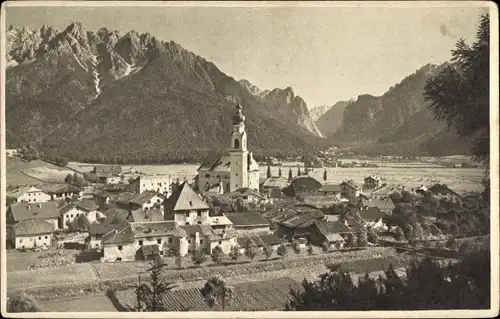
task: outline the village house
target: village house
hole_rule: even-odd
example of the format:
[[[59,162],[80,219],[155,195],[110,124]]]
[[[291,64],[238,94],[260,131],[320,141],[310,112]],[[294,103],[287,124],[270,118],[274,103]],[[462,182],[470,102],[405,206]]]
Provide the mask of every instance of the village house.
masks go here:
[[[44,203],[18,203],[10,205],[7,211],[7,225],[13,225],[18,223],[18,222],[30,220],[43,220],[50,223],[54,225],[54,229],[59,229],[58,225],[59,215],[59,211],[55,202],[48,202]]]
[[[237,190],[226,195],[231,199],[234,200],[240,199],[246,202],[252,202],[254,203],[264,201],[267,199],[259,193],[259,192],[249,188],[241,188]]]
[[[342,190],[341,186],[336,184],[324,184],[318,191],[318,195],[328,196],[332,196],[338,199],[340,199],[340,195]]]
[[[134,210],[130,211],[127,217],[127,222],[132,223],[160,222],[164,220],[163,211],[162,209],[158,208],[146,209],[142,209],[141,208]]]
[[[394,202],[388,197],[384,199],[375,199],[363,200],[362,202],[364,206],[372,207],[376,207],[382,211],[383,213],[390,214],[392,213],[395,207],[395,206]]]
[[[170,175],[141,175],[136,178],[131,184],[132,189],[138,194],[142,194],[142,193],[147,191],[162,194],[167,197],[171,194],[172,190],[171,185],[172,183]]]
[[[370,175],[364,179],[364,188],[369,189],[378,189],[381,184],[381,180],[379,176],[375,175]]]
[[[208,225],[187,225],[182,228],[186,231],[188,244],[188,251],[191,252],[198,249],[210,254],[216,246],[220,246],[224,254],[229,254],[231,249],[236,243],[237,233],[232,229],[214,229]]]
[[[428,188],[428,191],[432,193],[433,195],[439,199],[442,199],[455,202],[462,202],[463,199],[461,195],[460,195],[454,191],[448,188],[446,184],[434,184],[434,185]]]
[[[94,168],[92,172],[94,174],[98,177],[99,182],[106,185],[109,184],[117,184],[121,182],[122,182],[122,177],[123,171],[121,166],[117,165],[104,165],[100,166],[94,166]]]
[[[342,196],[348,199],[353,199],[359,197],[361,189],[360,188],[353,180],[347,180],[349,181],[344,181],[340,184],[341,190],[341,196]]]
[[[240,188],[249,188],[259,191],[259,165],[254,159],[252,153],[248,151],[247,144],[247,134],[245,128],[245,117],[242,112],[242,106],[238,104],[236,107],[236,112],[232,118],[232,128],[230,149],[225,153],[214,160],[206,160],[198,169],[197,189],[202,192],[207,191],[215,186],[217,187],[222,186],[221,193],[227,193],[232,192]]]
[[[267,219],[263,217],[261,213],[252,211],[250,212],[242,212],[226,213],[225,215],[232,223],[232,228],[237,232],[238,236],[249,233],[270,233],[270,225]]]
[[[33,248],[38,247],[45,246],[47,247],[51,245],[52,241],[52,234],[55,229],[54,224],[45,220],[41,219],[36,219],[32,220],[23,220],[19,222],[13,226],[13,230],[15,238],[15,249]]]
[[[340,198],[339,200],[338,198],[334,196],[316,195],[312,195],[308,196],[305,196],[303,200],[304,200],[304,203],[308,205],[317,209],[322,209],[330,207],[335,204],[339,203]]]
[[[103,261],[107,262],[126,261],[131,261],[144,258],[148,253],[144,254],[143,247],[154,245],[158,246],[159,255],[163,255],[172,250],[178,251],[181,256],[187,255],[188,250],[187,235],[184,230],[171,221],[164,221],[160,222],[140,223],[132,223],[120,229],[111,231],[105,234],[102,239],[103,255]],[[152,249],[150,247],[145,250]]]
[[[287,187],[288,187],[289,183],[288,182],[285,178],[281,177],[269,177],[261,184],[260,189],[261,192],[270,198],[280,198],[282,194],[282,190]]]
[[[19,155],[19,149],[6,149],[5,151],[7,156],[11,157]]]
[[[281,238],[285,237],[289,241],[295,238],[302,238],[300,237],[308,238],[311,230],[310,226],[317,220],[307,215],[296,215],[294,216],[278,222],[278,228],[276,234]]]
[[[268,246],[274,253],[282,242],[282,240],[277,234],[273,233],[274,234],[250,234],[243,236],[237,238],[237,245],[241,254],[244,255],[246,248],[252,245],[258,249],[263,252],[265,246]]]
[[[146,191],[134,197],[130,202],[130,210],[141,209],[145,210],[150,209],[157,208],[161,207],[161,206],[165,199],[165,196],[159,194],[154,192],[148,191]]]
[[[99,207],[106,207],[116,196],[116,195],[110,192],[106,191],[98,191],[93,194],[93,196],[94,200]]]
[[[103,214],[97,211],[98,207],[96,203],[92,200],[88,199],[84,199],[77,202],[70,203],[60,209],[60,219],[59,228],[63,229],[67,229],[70,224],[77,218],[81,215],[85,215],[90,223],[95,223],[100,218],[106,218]]]
[[[384,185],[377,189],[371,192],[371,198],[374,199],[384,199],[389,198],[391,194],[398,193],[400,193],[404,188],[403,186],[396,184],[391,184],[387,185]]]
[[[28,186],[26,187],[22,187],[7,193],[7,203],[8,205],[16,203],[42,203],[47,202],[51,200],[51,196],[44,192],[40,189],[32,186]]]
[[[38,185],[38,186],[43,192],[51,196],[51,200],[55,201],[56,200],[65,199],[82,198],[83,194],[83,190],[80,188],[70,184],[55,184],[50,183],[46,184]]]
[[[199,195],[186,183],[183,183],[178,189],[173,192],[171,196],[164,201],[164,214],[165,220],[171,220],[182,226],[186,225],[207,224],[211,224],[211,219],[209,215],[209,207],[207,203],[201,199]]]
[[[364,226],[376,229],[381,228],[385,228],[385,224],[383,223],[383,219],[386,215],[386,214],[376,207],[369,207],[365,206],[360,209],[356,209],[359,214],[359,215],[364,222]]]
[[[295,197],[296,196],[305,196],[309,195],[316,194],[319,189],[321,189],[322,185],[319,181],[312,177],[308,176],[296,176],[292,181],[290,186]]]
[[[104,235],[115,229],[121,229],[127,226],[127,223],[122,223],[114,224],[107,222],[103,223],[93,223],[89,224],[89,231],[88,229],[89,234],[85,241],[86,249],[95,249],[102,250],[102,239]]]
[[[321,246],[324,242],[328,243],[330,247],[341,248],[344,246],[345,241],[343,236],[349,233],[352,233],[352,231],[349,227],[342,223],[337,221],[331,222],[324,222],[318,221],[311,225],[311,230],[309,240],[312,245]]]
[[[129,192],[124,192],[117,194],[112,200],[108,202],[108,205],[115,206],[122,209],[130,209],[132,200],[137,196],[137,194]]]

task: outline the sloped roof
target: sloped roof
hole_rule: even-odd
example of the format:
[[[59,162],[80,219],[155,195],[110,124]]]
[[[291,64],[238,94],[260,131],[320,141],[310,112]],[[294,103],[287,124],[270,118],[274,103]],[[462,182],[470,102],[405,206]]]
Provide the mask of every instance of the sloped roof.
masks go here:
[[[120,229],[116,229],[112,230],[105,234],[104,235],[102,239],[102,244],[119,244],[134,243],[135,240],[133,231],[131,225],[129,225]]]
[[[43,234],[52,233],[55,227],[54,224],[43,220],[24,220],[14,225],[14,232],[16,236],[31,235]]]
[[[184,182],[179,188],[175,190],[169,198],[165,200],[165,206],[170,209],[174,211],[185,210],[200,210],[209,209],[208,204],[202,200],[196,192],[191,188],[187,182]]]
[[[334,196],[314,195],[309,195],[304,198],[304,202],[307,204],[319,209],[319,208],[328,207],[334,204],[339,202],[338,198]]]
[[[389,198],[386,199],[377,199],[365,200],[364,199],[363,204],[369,207],[377,207],[382,210],[386,211],[388,210],[392,211],[395,207],[393,201]]]
[[[286,187],[288,186],[288,182],[285,178],[281,177],[270,177],[266,179],[262,185],[263,188],[277,188],[281,189]]]
[[[186,226],[182,226],[182,227],[186,233],[186,236],[190,237],[194,237],[197,231],[200,235],[201,236],[206,237],[210,240],[215,240],[215,235],[212,228],[208,225],[184,225]]]
[[[225,213],[226,217],[231,221],[234,227],[255,226],[259,226],[264,225],[268,226],[269,224],[268,220],[262,216],[261,212],[250,211],[252,212],[243,212]]]
[[[225,228],[227,229],[212,229],[215,237],[215,240],[226,239],[236,238],[238,236],[238,232],[234,229],[230,228]]]
[[[292,181],[291,186],[296,193],[299,192],[314,192],[318,190],[322,187],[322,185],[319,181],[312,177],[308,176],[298,176]]]
[[[99,207],[95,202],[93,199],[89,199],[85,198],[73,203],[76,205],[74,206],[76,206],[83,209],[87,211],[93,211],[98,209]]]
[[[282,225],[289,228],[303,227],[307,227],[311,225],[315,220],[311,217],[307,215],[296,215],[292,217],[291,217],[279,222]]]
[[[369,175],[371,176],[367,176],[364,180],[373,179],[371,180],[376,180],[380,181],[380,177],[379,177],[376,175]]]
[[[73,193],[78,193],[82,191],[82,189],[70,184],[64,184],[46,183],[48,184],[44,184],[38,185],[39,188],[46,193],[51,194]]]
[[[7,197],[17,198],[27,193],[40,192],[44,192],[40,189],[32,186],[27,186],[25,187],[21,187],[12,191],[7,193]]]
[[[142,205],[156,196],[158,197],[163,201],[165,197],[155,192],[150,191],[146,191],[140,194],[139,194],[133,198],[130,202],[135,204]]]
[[[281,238],[275,233],[271,234],[260,234],[258,235],[262,241],[263,242],[268,245],[279,245],[281,242]]]
[[[29,220],[36,219],[51,219],[59,217],[59,210],[55,202],[46,202],[44,203],[17,203],[10,206],[11,211],[15,221]]]
[[[255,235],[247,235],[249,236],[238,237],[237,240],[238,246],[242,247],[240,248],[246,248],[249,243],[249,241],[253,241],[256,247],[261,247],[265,244],[260,237],[261,236]]]
[[[163,221],[163,217],[162,210],[160,209],[151,209],[145,210],[141,209],[137,209],[137,210],[130,211],[128,216],[127,219],[128,222],[142,223],[143,222],[156,222]]]
[[[452,190],[447,187],[447,185],[443,184],[435,184],[428,188],[428,191],[432,192],[434,194],[440,193],[449,194],[460,196],[459,194]]]
[[[244,188],[240,188],[228,194],[231,198],[232,197],[253,196],[258,197],[262,199],[264,198],[266,198],[257,191],[256,190],[246,187]]]
[[[341,192],[341,186],[337,184],[324,184],[319,190],[319,192]]]
[[[122,229],[122,228],[127,226],[127,224],[125,223],[116,224],[112,224],[108,222],[103,222],[105,223],[90,223],[89,226],[89,235],[103,235],[115,229]]]
[[[124,204],[129,204],[137,195],[133,193],[129,192],[122,192],[116,196],[116,202]]]
[[[330,221],[316,221],[315,224],[320,232],[325,236],[327,236],[331,234],[338,234],[351,232],[351,230],[344,224],[338,221],[328,222]]]
[[[361,218],[365,220],[377,220],[386,216],[386,214],[376,207],[369,207],[365,209],[362,209],[358,211]]]
[[[360,188],[358,184],[351,179],[352,180],[343,181],[343,182],[339,184],[342,185],[346,185],[353,188],[358,189]]]
[[[187,235],[184,229],[183,229],[174,222],[172,221],[160,221],[162,222],[157,222],[137,223],[131,224],[132,230],[135,238],[136,237],[165,236],[173,236],[181,238]]]

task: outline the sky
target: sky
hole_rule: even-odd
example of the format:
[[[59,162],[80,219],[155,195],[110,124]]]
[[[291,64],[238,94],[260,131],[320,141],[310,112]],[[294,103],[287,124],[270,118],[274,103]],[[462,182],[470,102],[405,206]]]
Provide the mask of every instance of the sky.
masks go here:
[[[428,63],[438,64],[451,59],[451,50],[459,39],[463,38],[470,43],[474,41],[479,15],[488,9],[469,7],[376,7],[285,7],[283,3],[278,7],[121,7],[116,5],[112,7],[6,7],[6,25],[25,25],[31,28],[39,28],[44,24],[63,29],[72,22],[80,21],[86,29],[96,31],[102,27],[126,33],[131,30],[150,33],[160,39],[168,41],[173,40],[185,48],[215,63],[220,70],[238,80],[244,78],[262,89],[285,88],[289,86],[306,101],[309,108],[325,104],[331,105],[340,100],[348,100],[362,94],[382,95],[390,87]]]

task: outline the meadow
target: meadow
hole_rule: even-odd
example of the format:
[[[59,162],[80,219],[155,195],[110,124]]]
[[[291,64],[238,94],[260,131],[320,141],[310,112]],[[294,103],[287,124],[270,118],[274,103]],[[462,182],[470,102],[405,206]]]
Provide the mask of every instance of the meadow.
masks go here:
[[[400,184],[404,185],[408,188],[414,188],[423,185],[429,186],[435,183],[443,183],[447,185],[458,193],[482,190],[481,182],[484,176],[483,170],[479,168],[454,168],[438,166],[432,167],[430,165],[407,167],[401,167],[402,163],[391,163],[385,162],[386,166],[370,168],[371,167],[343,168],[329,167],[312,169],[309,175],[324,183],[323,175],[325,170],[327,171],[327,184],[337,184],[345,180],[351,179],[358,183],[362,184],[366,176],[373,175],[378,175],[386,184]],[[192,180],[197,174],[198,164],[186,164],[184,165],[126,165],[122,166],[124,171],[139,172],[148,175],[170,175],[174,182],[178,177],[181,181],[185,179]],[[298,169],[298,165],[288,166],[286,164],[283,166],[270,166],[272,176],[278,176],[280,168],[283,177],[288,178],[290,168],[293,176],[297,176]],[[75,162],[70,162],[67,166],[81,172],[88,172],[92,170],[95,165]],[[260,175],[261,179],[265,178],[267,174],[267,165],[260,165]],[[304,170],[302,165],[300,169],[303,174]]]

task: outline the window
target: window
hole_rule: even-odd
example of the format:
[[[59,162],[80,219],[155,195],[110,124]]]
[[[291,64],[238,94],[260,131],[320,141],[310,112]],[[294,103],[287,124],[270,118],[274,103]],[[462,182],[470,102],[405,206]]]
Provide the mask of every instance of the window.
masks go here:
[[[72,214],[69,216],[72,218],[75,216]]]
[[[120,244],[118,247],[119,252],[120,251],[122,251],[122,246]]]
[[[23,239],[20,239],[19,242],[22,243],[23,241]],[[23,247],[24,247],[24,246],[23,245]]]
[[[201,217],[201,212],[197,212],[197,216],[200,217]]]
[[[157,243],[160,244],[161,244],[161,239],[157,239]]]
[[[96,242],[95,247],[99,247],[99,244],[97,243]]]
[[[240,144],[238,139],[235,139],[234,142],[234,148],[239,148],[239,146]]]
[[[203,244],[203,239],[200,239],[200,244]]]
[[[235,188],[238,188],[238,184],[234,185],[237,187]]]
[[[172,238],[168,238],[168,243],[172,243]]]
[[[188,239],[188,244],[191,244],[191,239]]]
[[[42,239],[40,235],[38,238],[40,241]]]
[[[238,173],[235,173],[236,176],[238,176]]]
[[[159,199],[157,199],[157,203],[160,203],[161,200]]]
[[[210,178],[210,174],[205,174],[205,178]]]
[[[140,247],[141,246],[143,246],[143,241],[141,239],[139,242]]]
[[[123,260],[121,259],[123,258],[119,257],[115,259],[117,260],[116,261],[120,262]]]
[[[160,251],[159,254],[162,255],[165,253],[162,251]]]
[[[219,244],[222,244],[222,242],[223,241],[219,240]]]

